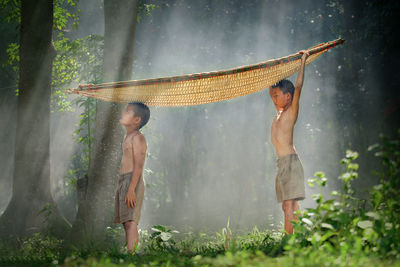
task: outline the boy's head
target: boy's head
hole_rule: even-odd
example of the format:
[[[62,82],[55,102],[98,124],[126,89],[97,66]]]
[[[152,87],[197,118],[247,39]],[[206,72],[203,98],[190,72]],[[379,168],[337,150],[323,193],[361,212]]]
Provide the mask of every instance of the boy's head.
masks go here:
[[[150,111],[147,105],[144,104],[140,102],[131,102],[126,106],[125,110],[122,114],[120,121],[121,124],[125,126],[132,126],[137,129],[141,129],[144,125],[146,125],[150,117]]]
[[[292,102],[292,100],[295,88],[292,82],[286,79],[284,79],[270,87],[270,94],[272,101],[273,99],[274,104],[278,110],[282,110],[283,109]]]

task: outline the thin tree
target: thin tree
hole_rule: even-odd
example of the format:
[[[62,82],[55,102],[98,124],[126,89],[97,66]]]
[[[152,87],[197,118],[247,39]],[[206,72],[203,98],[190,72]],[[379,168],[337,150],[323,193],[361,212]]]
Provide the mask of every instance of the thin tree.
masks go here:
[[[113,198],[116,182],[118,178],[119,170],[122,135],[122,129],[119,124],[119,120],[121,109],[121,105],[103,102],[97,102],[96,121],[93,146],[87,183],[86,194],[85,199],[79,207],[76,220],[73,225],[72,235],[72,241],[77,244],[84,240],[104,240],[106,226],[112,225]],[[134,39],[136,27],[138,8],[139,1],[125,0],[104,0],[104,7],[105,28],[104,37],[103,82],[122,81],[131,79],[133,66]]]

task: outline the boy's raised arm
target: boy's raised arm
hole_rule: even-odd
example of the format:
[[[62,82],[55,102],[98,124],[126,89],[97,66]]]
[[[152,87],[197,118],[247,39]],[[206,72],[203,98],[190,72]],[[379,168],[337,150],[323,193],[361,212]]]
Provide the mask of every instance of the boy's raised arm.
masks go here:
[[[303,55],[301,59],[301,64],[300,71],[299,71],[295,86],[295,89],[292,102],[292,107],[294,112],[296,116],[297,117],[299,109],[299,101],[302,88],[304,79],[304,73],[306,61],[309,55],[309,53],[307,50],[303,50],[299,52],[303,54]]]

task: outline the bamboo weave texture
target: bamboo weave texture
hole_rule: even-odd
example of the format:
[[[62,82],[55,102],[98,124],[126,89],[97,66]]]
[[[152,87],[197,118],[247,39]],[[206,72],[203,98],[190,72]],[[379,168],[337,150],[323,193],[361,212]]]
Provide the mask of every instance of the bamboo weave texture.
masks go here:
[[[252,65],[239,67],[234,69],[186,75],[152,79],[96,84],[79,85],[78,88],[69,90],[67,92],[106,101],[121,103],[125,103],[137,101],[142,102],[150,106],[183,106],[198,105],[226,100],[254,93],[269,87],[277,82],[299,72],[302,54],[297,53],[284,57],[270,60]],[[345,42],[341,38],[330,42],[320,44],[309,49],[310,55],[305,63],[308,64],[316,59],[330,49]]]

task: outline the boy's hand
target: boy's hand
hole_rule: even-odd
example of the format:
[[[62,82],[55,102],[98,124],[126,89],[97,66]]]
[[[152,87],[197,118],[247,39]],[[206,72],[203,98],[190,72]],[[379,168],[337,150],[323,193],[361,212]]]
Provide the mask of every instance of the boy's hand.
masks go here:
[[[301,59],[303,60],[301,61],[305,61],[309,56],[309,51],[307,50],[303,50],[299,51],[300,52],[298,53],[303,55]]]
[[[130,186],[128,190],[128,191],[125,197],[125,203],[129,204],[128,205],[128,207],[133,208],[136,206],[136,195],[134,189],[133,190]]]

